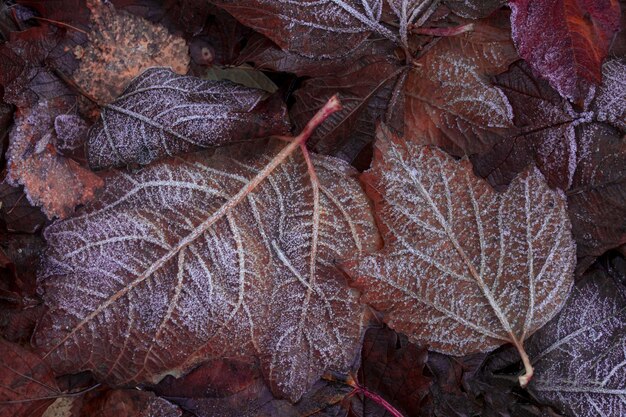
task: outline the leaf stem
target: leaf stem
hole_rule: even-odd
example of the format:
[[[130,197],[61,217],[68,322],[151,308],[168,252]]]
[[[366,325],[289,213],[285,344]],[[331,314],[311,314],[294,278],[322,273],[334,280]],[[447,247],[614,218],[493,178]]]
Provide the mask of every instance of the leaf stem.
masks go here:
[[[326,103],[313,117],[306,125],[301,132],[295,139],[294,142],[298,144],[304,144],[310,137],[316,128],[320,125],[333,113],[342,109],[342,107],[337,95],[333,95]]]
[[[518,377],[519,382],[521,387],[524,388],[528,385],[534,374],[534,370],[532,366],[531,362],[523,346],[522,342],[520,342],[514,337],[514,344],[518,351],[522,360],[525,369],[525,373]]]
[[[361,385],[353,378],[347,378],[346,383],[354,388],[352,395],[358,394],[362,394],[381,406],[394,417],[404,417],[402,413],[399,411],[382,397],[374,392]]]

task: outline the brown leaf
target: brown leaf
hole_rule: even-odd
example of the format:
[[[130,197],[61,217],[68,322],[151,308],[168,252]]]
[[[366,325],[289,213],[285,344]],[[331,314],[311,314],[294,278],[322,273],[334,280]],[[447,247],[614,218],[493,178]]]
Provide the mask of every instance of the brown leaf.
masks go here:
[[[506,0],[444,0],[444,4],[453,12],[458,15],[467,18],[474,19],[483,18],[489,15],[506,3]]]
[[[262,373],[258,362],[252,358],[241,358],[237,359],[216,359],[202,365],[182,378],[166,377],[154,390],[159,396],[167,398],[185,410],[199,417],[210,417],[214,416],[227,417],[289,417],[312,416],[320,417],[345,416],[347,409],[342,408],[340,404],[352,389],[344,384],[322,381],[316,382],[310,390],[306,392],[298,403],[292,404],[285,400],[275,398],[263,380]]]
[[[577,243],[577,252],[579,257],[596,257],[608,250],[626,243],[626,136],[622,136],[614,129],[601,123],[593,123],[581,127],[582,136],[586,138],[585,148],[578,150],[581,155],[571,189],[567,191],[568,199],[568,210],[572,225],[572,230]]]
[[[55,217],[64,218],[71,214],[77,205],[84,204],[94,198],[96,190],[103,185],[103,180],[90,171],[82,167],[74,161],[58,154],[51,142],[53,138],[53,121],[58,111],[52,101],[41,101],[35,107],[24,111],[16,117],[16,123],[10,134],[10,146],[7,153],[8,163],[7,182],[14,186],[23,185],[28,200],[33,204],[40,207],[49,219]]]
[[[39,357],[16,344],[5,341],[0,338],[0,415],[16,417],[39,417],[60,393],[51,370]]]
[[[490,148],[513,124],[512,110],[507,98],[500,89],[491,85],[487,77],[505,71],[517,58],[508,28],[496,26],[493,19],[487,22],[477,22],[473,31],[458,36],[441,38],[437,42],[431,49],[415,62],[416,67],[409,74],[405,88],[406,97],[405,106],[405,132],[414,132],[423,144],[432,144],[442,147],[455,155],[472,154]]]
[[[42,227],[46,219],[40,209],[30,204],[24,192],[23,187],[13,187],[4,181],[0,183],[0,217],[6,226],[6,230],[14,232],[34,233]]]
[[[378,238],[369,210],[369,204],[350,167],[334,158],[293,154],[311,134],[311,130],[339,106],[335,98],[318,114],[301,134],[284,147],[271,142],[263,151],[249,149],[238,157],[237,150],[227,149],[212,156],[202,153],[150,165],[137,173],[112,173],[100,198],[73,218],[53,224],[44,232],[49,246],[40,279],[49,311],[38,328],[35,340],[58,371],[67,373],[90,368],[101,378],[115,384],[157,382],[167,374],[179,375],[208,358],[251,354],[260,358],[264,374],[275,393],[296,401],[327,368],[343,370],[351,364],[361,339],[362,311],[357,295],[346,286],[344,275],[333,266],[336,260],[377,247]]]
[[[412,138],[402,139],[381,128],[378,133],[373,168],[362,177],[373,200],[385,244],[383,251],[346,264],[348,271],[356,277],[354,285],[364,292],[363,300],[383,312],[390,327],[407,334],[411,341],[428,344],[435,351],[456,355],[491,350],[505,343],[514,343],[527,364],[522,345],[523,340],[543,325],[560,310],[572,285],[575,260],[575,246],[571,237],[564,193],[550,190],[538,170],[529,170],[514,180],[506,193],[498,194],[483,180],[474,176],[468,160],[458,162],[440,150],[416,145]]]
[[[534,161],[552,187],[569,188],[576,168],[577,149],[576,126],[590,121],[590,113],[578,113],[567,100],[563,98],[544,81],[535,79],[526,63],[519,61],[512,66],[508,72],[499,75],[494,78],[494,84],[505,93],[513,109],[515,127],[506,132],[492,148],[481,153],[472,156],[472,161],[478,174],[500,189],[505,188],[513,178]]]
[[[626,405],[623,400],[626,390],[626,350],[626,300],[623,289],[601,271],[596,270],[578,282],[561,313],[530,339],[526,345],[532,361],[536,369],[536,377],[528,388],[541,401],[557,406],[570,416],[582,417],[609,416],[620,416],[626,414]]]
[[[425,348],[420,348],[408,342],[405,335],[399,335],[390,328],[370,328],[366,333],[362,350],[362,363],[358,373],[359,384],[380,395],[406,415],[411,416],[419,415],[425,405],[431,382],[423,373],[428,354]],[[387,415],[385,409],[365,396],[362,407],[362,415],[374,417]],[[352,401],[361,401],[361,398],[354,397]]]
[[[582,103],[587,95],[590,86],[601,83],[601,62],[606,57],[611,39],[619,28],[620,9],[618,0],[558,0],[547,2],[537,2],[530,0],[510,0],[512,35],[520,55],[528,62],[532,69],[543,77],[563,96]]]
[[[90,166],[95,169],[132,164],[147,164],[160,158],[203,148],[287,132],[286,110],[278,97],[268,98],[264,91],[241,86],[228,81],[206,81],[195,77],[180,76],[165,68],[151,68],[143,73],[130,84],[123,94],[112,103],[104,106],[101,113],[101,118],[91,130],[88,139],[88,157]]]
[[[278,44],[281,48],[311,57],[323,56],[330,57],[338,57],[349,53],[368,37],[372,28],[376,26],[389,33],[391,32],[380,25],[374,15],[368,16],[362,5],[359,7],[359,2],[353,0],[343,1],[332,0],[316,1],[307,1],[298,3],[270,0],[255,0],[244,2],[229,0],[212,0],[213,3],[223,8],[244,24],[263,34]]]
[[[189,58],[187,45],[182,38],[169,34],[167,30],[159,25],[153,24],[144,19],[122,11],[117,12],[111,3],[104,3],[100,0],[87,0],[87,4],[91,11],[91,21],[92,29],[88,36],[89,40],[85,47],[76,48],[74,52],[80,60],[80,67],[72,76],[73,81],[91,97],[100,103],[109,103],[122,92],[134,78],[149,67],[158,66],[170,66],[175,73],[184,74],[188,71]]]

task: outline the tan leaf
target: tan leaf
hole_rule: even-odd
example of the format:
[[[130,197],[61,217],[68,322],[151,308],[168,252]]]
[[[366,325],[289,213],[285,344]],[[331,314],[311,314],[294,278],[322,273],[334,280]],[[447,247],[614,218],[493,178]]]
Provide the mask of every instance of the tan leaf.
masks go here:
[[[157,66],[171,67],[175,73],[183,74],[187,72],[190,59],[187,45],[182,38],[172,35],[163,27],[123,11],[116,11],[111,3],[104,3],[100,0],[87,0],[87,5],[91,11],[91,22],[92,30],[88,35],[89,41],[86,47],[76,47],[75,54],[80,60],[80,67],[72,76],[73,81],[87,94],[100,103],[109,103],[123,91],[132,80],[147,68]]]
[[[518,59],[510,35],[510,29],[482,22],[476,24],[474,30],[458,36],[441,38],[430,50],[415,62],[416,68],[410,72],[406,83],[405,120],[405,132],[415,132],[422,144],[434,144],[458,155],[470,154],[488,149],[509,128],[513,126],[513,116],[511,107],[504,93],[489,83],[487,76],[506,71],[509,65]]]
[[[31,203],[40,207],[49,219],[56,217],[64,218],[70,215],[76,206],[86,203],[94,198],[95,192],[104,184],[102,179],[73,160],[59,155],[52,143],[54,136],[54,115],[59,111],[51,101],[45,100],[32,108],[26,109],[16,119],[16,123],[10,133],[10,145],[7,153],[8,165],[7,182],[14,186],[23,185],[25,193]]]
[[[473,175],[471,165],[466,159],[458,162],[439,149],[416,145],[412,139],[402,140],[381,127],[378,133],[373,168],[362,177],[375,203],[375,209],[385,244],[383,251],[346,264],[347,269],[356,277],[355,286],[364,292],[364,300],[385,313],[388,324],[417,343],[428,343],[433,350],[455,355],[491,350],[505,343],[514,343],[528,366],[526,379],[519,379],[525,385],[532,372],[522,346],[523,340],[543,325],[559,311],[572,285],[575,251],[563,193],[549,189],[539,171],[533,168],[516,178],[505,193],[496,193],[486,181]]]
[[[327,369],[347,371],[358,350],[362,331],[362,307],[358,302],[358,295],[347,287],[343,274],[334,267],[335,261],[378,246],[378,237],[367,199],[349,165],[337,159],[307,154],[304,142],[314,128],[338,107],[335,99],[319,113],[297,138],[239,154],[229,148],[210,156],[200,153],[151,165],[135,174],[115,173],[107,181],[102,197],[71,219],[53,224],[45,232],[49,247],[40,279],[49,311],[38,328],[35,338],[57,370],[68,373],[90,368],[103,380],[115,384],[157,382],[167,374],[178,375],[207,358],[245,354],[258,356],[273,391],[294,401]]]

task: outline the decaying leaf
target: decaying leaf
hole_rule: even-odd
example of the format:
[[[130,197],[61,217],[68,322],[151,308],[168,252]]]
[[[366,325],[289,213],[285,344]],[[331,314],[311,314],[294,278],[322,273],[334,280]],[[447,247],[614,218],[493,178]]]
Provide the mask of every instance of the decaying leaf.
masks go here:
[[[213,66],[205,70],[201,75],[202,79],[215,81],[222,80],[228,80],[244,86],[263,90],[269,93],[275,93],[279,88],[262,72],[254,68],[247,65],[240,65],[242,66],[230,67],[226,67],[222,68]]]
[[[378,132],[373,168],[364,175],[363,179],[373,200],[385,245],[382,251],[345,264],[347,269],[356,278],[354,285],[364,292],[363,300],[386,314],[386,322],[397,331],[405,333],[415,342],[428,344],[435,351],[456,355],[491,350],[507,342],[515,345],[528,366],[522,342],[557,313],[563,304],[572,284],[575,261],[575,248],[571,235],[564,193],[550,190],[537,169],[528,170],[513,181],[506,193],[498,194],[483,180],[473,175],[471,165],[466,159],[458,162],[440,150],[416,145],[412,138],[401,139],[382,127]],[[523,387],[532,374],[532,368],[527,366],[528,374],[520,378]]]
[[[506,0],[444,0],[443,2],[451,11],[460,16],[467,18],[475,19],[485,17],[492,13],[506,3]]]
[[[38,356],[16,344],[5,341],[0,338],[0,415],[16,417],[40,417],[55,399],[60,394],[52,371]]]
[[[431,380],[423,374],[424,366],[428,358],[428,351],[424,348],[420,348],[408,342],[406,336],[400,335],[388,328],[370,328],[366,333],[363,344],[361,359],[362,363],[358,373],[359,384],[376,393],[395,406],[407,416],[418,416],[424,408],[428,394]],[[351,402],[361,402],[362,416],[374,417],[387,416],[385,409],[367,397],[362,399],[355,396]]]
[[[180,76],[165,68],[151,68],[143,73],[130,84],[124,93],[113,102],[103,107],[100,119],[90,132],[88,139],[88,159],[91,167],[96,168],[134,164],[147,164],[159,158],[198,149],[287,132],[288,124],[283,104],[277,100],[268,99],[265,91],[246,87],[227,81],[206,81],[192,76]]]
[[[40,281],[49,310],[35,334],[37,343],[58,372],[72,372],[91,368],[101,379],[116,384],[157,382],[167,374],[178,375],[206,358],[249,354],[259,357],[267,380],[275,393],[296,401],[326,369],[345,370],[354,358],[361,340],[362,310],[357,295],[346,286],[343,274],[334,267],[334,261],[378,247],[378,238],[367,200],[355,177],[355,171],[338,159],[309,155],[304,145],[312,130],[339,106],[333,98],[300,134],[286,146],[269,143],[262,152],[251,148],[238,157],[232,148],[211,156],[201,153],[153,164],[134,174],[114,173],[108,179],[101,197],[73,218],[53,224],[45,232],[48,248]],[[300,147],[304,154],[294,153]]]
[[[90,171],[80,166],[77,162],[59,155],[53,146],[54,118],[58,112],[53,101],[40,101],[34,108],[26,109],[16,119],[16,123],[10,134],[10,146],[7,153],[8,162],[7,181],[10,185],[16,186],[23,185],[26,195],[31,203],[42,208],[43,213],[50,219],[54,217],[64,218],[71,214],[77,205],[84,204],[92,199],[97,191],[103,184],[102,179]]]
[[[577,284],[560,314],[539,331],[527,342],[526,346],[536,372],[536,377],[528,388],[541,400],[552,403],[573,417],[617,416],[626,415],[626,366],[626,302],[623,289],[601,272],[597,270],[588,275]]]
[[[512,35],[521,57],[527,61],[534,70],[547,80],[563,96],[580,102],[584,100],[591,85],[599,84],[601,80],[601,65],[608,52],[610,41],[619,28],[620,8],[617,0],[557,0],[541,2],[530,0],[510,0]]]
[[[32,206],[29,202],[22,187],[14,187],[10,185],[5,181],[0,182],[0,218],[5,224],[8,231],[16,232],[33,233],[40,229],[44,223],[46,219],[42,212],[37,208]]]
[[[513,116],[510,104],[502,91],[489,83],[487,75],[494,75],[506,71],[509,65],[518,59],[508,29],[487,23],[476,23],[473,31],[457,36],[440,39],[429,51],[416,61],[416,67],[409,74],[405,90],[406,94],[405,109],[405,132],[415,132],[423,144],[435,144],[457,155],[468,155],[488,149],[513,125]]]
[[[122,92],[134,78],[149,67],[160,66],[170,66],[175,73],[183,74],[187,73],[189,62],[188,47],[182,38],[172,35],[163,27],[123,11],[116,11],[112,4],[97,0],[87,0],[87,5],[90,9],[92,30],[89,34],[89,41],[86,46],[77,48],[74,53],[80,60],[80,67],[72,76],[73,81],[87,94],[100,103],[109,103]]]

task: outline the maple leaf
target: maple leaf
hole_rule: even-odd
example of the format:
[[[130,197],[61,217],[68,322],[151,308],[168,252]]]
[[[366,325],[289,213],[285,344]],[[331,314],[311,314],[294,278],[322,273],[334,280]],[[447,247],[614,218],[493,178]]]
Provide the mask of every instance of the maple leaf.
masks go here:
[[[601,83],[601,65],[608,52],[610,41],[619,28],[620,8],[617,0],[557,0],[538,3],[531,0],[508,0],[512,11],[511,17],[512,35],[520,55],[524,59],[562,95],[575,101],[582,102],[585,98],[591,85]]]
[[[183,74],[187,73],[189,61],[188,48],[183,39],[169,34],[165,28],[123,11],[117,12],[111,3],[106,4],[99,0],[87,0],[87,5],[91,11],[91,21],[92,29],[88,36],[89,40],[85,47],[76,48],[74,52],[80,60],[80,66],[72,75],[72,79],[82,90],[99,103],[109,103],[122,92],[133,79],[149,67],[158,66],[169,66],[177,73]]]
[[[60,393],[51,369],[35,354],[13,343],[8,342],[0,338],[0,371],[0,414],[5,416],[22,417],[37,417],[42,415],[48,407]]]
[[[147,164],[159,158],[199,149],[203,147],[222,145],[231,142],[286,132],[288,125],[283,104],[275,100],[263,100],[268,96],[264,91],[245,87],[226,81],[206,81],[195,77],[179,76],[166,68],[151,68],[143,73],[130,84],[124,93],[112,103],[103,106],[100,119],[90,132],[88,139],[88,158],[91,168],[103,168],[113,166],[122,166],[135,163]]]
[[[488,82],[487,75],[494,75],[506,71],[511,63],[518,59],[507,28],[498,26],[497,20],[493,19],[483,23],[476,23],[473,31],[458,36],[442,38],[425,54],[416,61],[416,68],[410,71],[405,87],[406,100],[404,117],[405,131],[414,132],[423,144],[435,144],[457,155],[470,154],[490,148],[513,124],[512,110],[507,98],[501,90]]]
[[[617,416],[626,414],[626,406],[623,399],[626,394],[626,369],[624,365],[626,358],[626,300],[623,289],[601,271],[595,270],[577,284],[560,314],[529,339],[526,345],[536,371],[536,377],[529,386],[529,390],[541,400],[554,404],[571,416],[588,417],[601,415]]]
[[[334,158],[309,155],[304,144],[314,128],[339,106],[333,98],[297,137],[280,149],[271,144],[263,151],[237,157],[233,148],[212,156],[202,153],[156,163],[134,174],[118,172],[108,178],[101,197],[73,218],[53,224],[44,232],[49,246],[40,280],[49,310],[35,333],[38,344],[59,373],[91,368],[103,380],[118,384],[158,382],[166,374],[177,375],[209,357],[254,354],[261,359],[265,375],[274,391],[294,401],[328,368],[340,370],[350,365],[361,339],[362,311],[357,295],[346,287],[344,276],[334,266],[335,260],[378,247],[378,238],[367,200],[350,166]],[[304,154],[292,154],[300,147]]]
[[[386,314],[386,322],[397,331],[405,333],[416,343],[428,343],[433,350],[455,355],[491,350],[505,343],[514,344],[524,360],[528,374],[519,379],[523,387],[532,374],[522,344],[523,340],[543,325],[559,311],[571,287],[575,262],[575,246],[572,240],[564,193],[550,190],[538,170],[532,168],[517,178],[505,193],[498,194],[483,180],[472,175],[470,161],[457,162],[441,150],[417,145],[411,138],[403,140],[382,127],[378,132],[373,168],[364,175],[363,179],[373,200],[385,244],[381,252],[346,263],[345,267],[355,279],[354,285],[363,291],[363,300]]]

